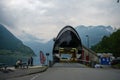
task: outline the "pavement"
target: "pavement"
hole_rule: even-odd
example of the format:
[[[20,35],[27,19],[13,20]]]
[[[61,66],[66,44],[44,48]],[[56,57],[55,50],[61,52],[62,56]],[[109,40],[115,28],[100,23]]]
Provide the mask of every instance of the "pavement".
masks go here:
[[[17,77],[20,77],[33,74],[38,73],[40,73],[46,71],[48,67],[44,66],[30,66],[27,70],[27,68],[20,69],[16,69],[13,67],[8,67],[7,70],[1,70],[0,73],[0,80],[4,80]]]
[[[16,69],[13,67],[8,67],[7,70],[0,70],[0,80],[4,80],[9,79],[20,77],[29,75],[39,73],[46,71],[48,67],[44,66],[29,66],[28,70],[27,68],[20,69]],[[57,67],[55,68],[59,67],[57,68],[61,67],[59,68],[65,67],[63,68],[67,67],[68,68],[73,68],[71,67],[75,68],[79,67],[77,68],[87,68],[87,66],[81,64],[69,63],[56,63],[54,66],[54,68]],[[112,67],[106,65],[102,65],[102,68],[108,69]]]
[[[95,68],[103,68],[108,69],[112,68],[111,65],[105,65],[97,64],[96,63]]]

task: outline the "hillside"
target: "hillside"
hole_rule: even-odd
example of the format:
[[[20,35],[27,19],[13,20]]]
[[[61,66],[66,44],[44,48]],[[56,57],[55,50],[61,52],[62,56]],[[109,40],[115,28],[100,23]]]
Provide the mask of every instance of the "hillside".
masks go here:
[[[32,49],[25,45],[18,39],[9,31],[2,25],[0,23],[0,55],[10,55],[25,56],[30,56],[34,55],[34,53]]]
[[[114,53],[112,54],[116,57],[120,57],[120,43],[119,45],[120,41],[120,29],[118,30],[109,36],[110,37],[105,36],[101,39],[103,40],[101,41],[96,45],[91,48],[94,50],[94,51],[104,53],[104,52],[109,53],[107,52]]]

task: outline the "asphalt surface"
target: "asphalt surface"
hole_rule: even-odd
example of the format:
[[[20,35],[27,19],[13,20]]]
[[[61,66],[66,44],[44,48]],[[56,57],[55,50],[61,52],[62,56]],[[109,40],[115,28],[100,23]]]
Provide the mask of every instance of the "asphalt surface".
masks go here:
[[[6,70],[4,70],[0,71],[0,80],[4,80],[9,79],[21,77],[30,75],[43,72],[47,70],[47,67],[43,66],[32,66],[27,69],[25,68],[19,69],[15,69],[14,67],[10,67]]]
[[[32,74],[34,75],[29,75],[21,77],[14,78],[8,79],[6,80],[120,80],[120,70],[116,69],[106,68],[89,68],[81,64],[75,63],[58,63],[60,64],[56,64],[51,68],[50,68],[46,71],[42,73]]]

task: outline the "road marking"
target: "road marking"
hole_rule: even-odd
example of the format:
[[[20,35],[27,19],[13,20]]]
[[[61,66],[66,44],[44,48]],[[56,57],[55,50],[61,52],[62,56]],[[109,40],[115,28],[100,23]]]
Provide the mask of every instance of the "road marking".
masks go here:
[[[39,74],[37,75],[30,79],[30,80],[34,80],[42,74]]]

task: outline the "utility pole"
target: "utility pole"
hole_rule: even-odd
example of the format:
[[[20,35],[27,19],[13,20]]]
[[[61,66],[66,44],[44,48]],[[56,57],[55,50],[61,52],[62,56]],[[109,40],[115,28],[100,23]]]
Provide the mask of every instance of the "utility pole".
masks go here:
[[[89,49],[89,35],[86,35],[87,39],[87,46]]]

